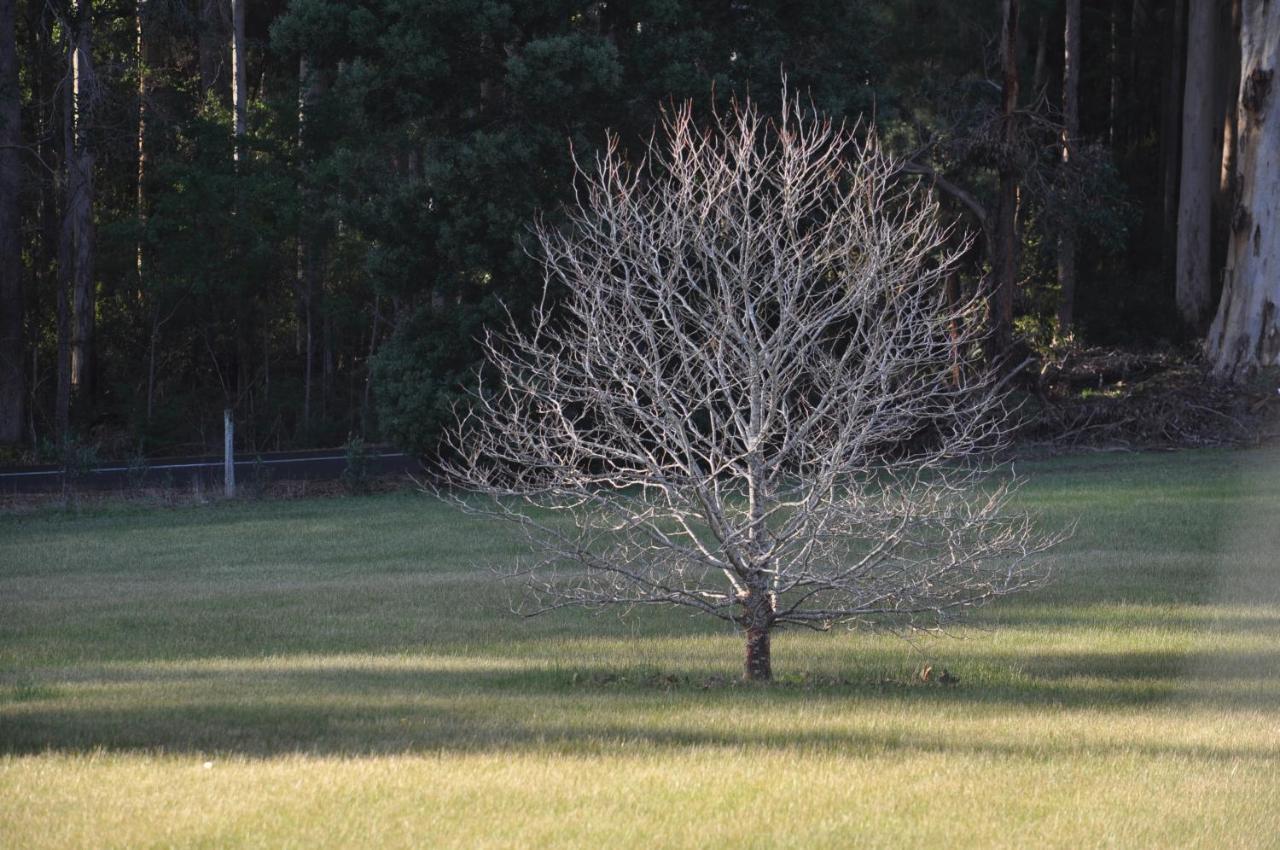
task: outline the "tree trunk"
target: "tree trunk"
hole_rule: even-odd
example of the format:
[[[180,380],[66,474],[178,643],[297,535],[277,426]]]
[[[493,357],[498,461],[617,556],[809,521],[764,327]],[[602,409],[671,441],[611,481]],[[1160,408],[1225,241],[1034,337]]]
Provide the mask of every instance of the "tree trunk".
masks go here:
[[[742,611],[741,623],[746,633],[746,650],[744,678],[750,681],[768,681],[772,679],[770,638],[775,610],[775,600],[763,581],[758,586],[751,588],[740,597]]]
[[[1049,24],[1051,16],[1051,11],[1041,11],[1038,22],[1032,89],[1037,98],[1045,84],[1047,73]]]
[[[15,23],[16,1],[0,0],[0,445],[20,443],[22,437],[25,405],[24,338],[24,295],[22,275],[19,205],[21,182],[21,123],[17,44]]]
[[[155,44],[153,0],[137,0],[136,19],[136,32],[137,90],[138,102],[136,144],[137,167],[136,172],[136,213],[139,233],[135,248],[135,262],[139,291],[143,293],[145,228],[148,214],[147,206],[146,183],[151,144],[148,129],[153,109],[153,77],[157,62]]]
[[[1260,367],[1280,365],[1280,127],[1276,71],[1280,63],[1280,2],[1273,0],[1243,0],[1241,22],[1241,74],[1237,111],[1238,120],[1237,167],[1239,198],[1234,212],[1221,301],[1207,340],[1207,353],[1217,376],[1240,381]]]
[[[232,26],[231,54],[232,78],[233,131],[235,138],[235,147],[234,158],[238,163],[244,154],[243,142],[246,131],[247,87],[247,74],[245,50],[246,41],[245,30],[244,0],[231,0]]]
[[[751,681],[772,681],[771,658],[771,645],[770,630],[767,628],[747,629],[746,644],[746,657],[744,677]]]
[[[1160,134],[1162,167],[1161,172],[1163,222],[1162,269],[1165,280],[1173,277],[1176,263],[1177,229],[1181,149],[1182,97],[1184,85],[1186,26],[1186,0],[1174,0],[1168,28],[1168,62],[1165,72]]]
[[[323,258],[327,234],[315,213],[316,199],[304,177],[301,189],[303,204],[299,224],[297,284],[302,325],[301,332],[304,342],[304,367],[303,430],[304,440],[309,438],[311,428],[316,329],[315,324],[323,294]],[[324,90],[323,72],[309,63],[304,56],[299,65],[299,126],[298,141],[300,166],[305,170],[314,157],[313,109]]]
[[[1214,95],[1215,143],[1220,149],[1220,166],[1212,208],[1211,283],[1219,282],[1230,240],[1230,220],[1234,202],[1235,153],[1237,129],[1237,110],[1240,76],[1240,26],[1241,0],[1229,0],[1220,6],[1215,49],[1215,66],[1219,71]]]
[[[1066,0],[1064,32],[1064,55],[1062,109],[1064,123],[1061,155],[1064,167],[1070,163],[1079,132],[1078,96],[1081,54],[1081,0]],[[1058,333],[1062,339],[1069,340],[1073,335],[1076,282],[1076,225],[1073,219],[1063,223],[1059,238],[1058,255],[1059,300],[1058,311]]]
[[[1019,169],[1014,152],[1017,140],[1016,111],[1019,94],[1019,76],[1017,60],[1017,41],[1019,0],[1003,0],[1003,19],[1001,45],[1003,79],[1002,92],[1002,140],[1004,144],[999,171],[999,199],[997,215],[996,255],[992,260],[994,278],[990,296],[990,310],[992,331],[989,344],[993,355],[998,358],[1007,352],[1012,342],[1013,308],[1018,263],[1017,220]]]
[[[1215,150],[1213,104],[1214,76],[1214,16],[1213,0],[1190,0],[1183,109],[1181,171],[1177,236],[1176,305],[1182,320],[1197,333],[1202,332],[1211,306],[1211,212],[1219,165]]]
[[[94,273],[93,173],[94,158],[89,129],[96,80],[91,59],[91,5],[89,0],[82,0],[73,8],[74,18],[67,21],[67,61],[72,85],[64,87],[63,144],[63,218],[59,250],[58,330],[59,363],[56,420],[60,439],[67,435],[70,424],[70,408],[88,403],[92,395],[93,338],[95,306]]]
[[[74,320],[72,328],[72,387],[82,403],[90,401],[93,395],[93,327],[95,323],[97,294],[93,285],[93,245],[96,235],[93,225],[93,164],[95,160],[90,134],[90,121],[97,84],[92,55],[92,0],[78,0],[77,48],[73,55],[74,73],[72,84],[76,101],[76,186],[72,186],[72,201],[69,206],[76,231],[76,273],[72,305]]]
[[[1109,82],[1108,105],[1108,145],[1114,149],[1116,141],[1116,126],[1119,119],[1119,76],[1120,70],[1118,20],[1118,0],[1111,0],[1108,15],[1108,68]]]
[[[63,155],[65,166],[61,182],[63,193],[63,213],[60,225],[58,248],[56,308],[56,328],[57,350],[55,411],[54,415],[56,438],[59,444],[68,438],[70,431],[71,381],[71,328],[72,322],[69,293],[73,285],[74,259],[74,233],[66,201],[73,157],[70,128],[70,87],[64,87],[64,123],[67,128],[64,133]]]

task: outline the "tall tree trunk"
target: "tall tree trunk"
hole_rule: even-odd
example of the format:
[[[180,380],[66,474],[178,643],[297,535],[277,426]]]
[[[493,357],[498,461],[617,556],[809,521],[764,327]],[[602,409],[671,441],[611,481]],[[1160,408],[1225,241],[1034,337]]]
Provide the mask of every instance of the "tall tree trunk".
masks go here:
[[[139,291],[144,293],[144,232],[147,220],[147,206],[146,183],[151,143],[148,130],[152,109],[153,79],[156,61],[154,45],[155,41],[153,30],[153,0],[137,0],[136,17],[136,31],[137,91],[138,103],[136,141],[136,214],[139,232],[135,248],[135,262]]]
[[[42,163],[58,163],[57,142],[60,135],[57,131],[59,113],[56,96],[49,94],[53,87],[48,71],[50,52],[49,9],[45,7],[38,12],[28,9],[23,50],[33,69],[28,78],[31,102],[42,107],[32,114],[36,154]],[[57,205],[58,185],[55,174],[36,181],[34,197],[36,205],[33,216],[34,236],[30,274],[31,285],[27,292],[31,301],[26,305],[28,315],[43,319],[50,314],[58,284],[51,272],[57,268],[56,258],[59,241],[59,225]],[[27,427],[31,444],[38,442],[36,392],[42,381],[40,347],[33,344],[30,348],[28,388]]]
[[[1280,84],[1275,75],[1280,62],[1280,3],[1275,0],[1243,0],[1241,20],[1241,76],[1238,99],[1237,173],[1240,191],[1234,214],[1221,301],[1207,340],[1207,352],[1216,375],[1237,380],[1248,377],[1256,368],[1280,365],[1280,119]]]
[[[1048,39],[1051,10],[1041,11],[1037,30],[1035,60],[1034,65],[1032,90],[1037,98],[1040,94],[1042,89],[1045,85],[1047,73],[1048,51]]]
[[[1202,332],[1211,306],[1211,212],[1219,166],[1214,136],[1213,95],[1215,71],[1214,66],[1214,16],[1213,0],[1190,0],[1182,131],[1182,156],[1177,237],[1176,304],[1182,320],[1196,332]]]
[[[361,436],[367,435],[371,429],[371,399],[372,377],[371,367],[373,358],[376,354],[379,340],[379,326],[381,317],[380,302],[379,296],[375,293],[372,308],[370,327],[370,341],[365,361],[362,399],[360,411]]]
[[[1063,165],[1069,165],[1079,134],[1079,120],[1078,97],[1081,55],[1081,0],[1066,0],[1064,30],[1064,54],[1062,108],[1064,122],[1061,153]],[[1058,278],[1059,282],[1058,331],[1064,340],[1072,338],[1074,327],[1074,306],[1076,286],[1076,225],[1074,219],[1064,223],[1060,232],[1058,250]]]
[[[70,311],[59,310],[60,342],[60,368],[58,410],[59,428],[64,436],[69,422],[69,411],[63,407],[86,405],[92,397],[94,323],[95,319],[93,185],[94,156],[90,128],[96,81],[91,55],[92,11],[90,0],[79,0],[74,7],[74,18],[68,22],[67,56],[71,82],[64,99],[64,197],[62,234],[59,252],[61,288],[59,299],[62,307],[70,288]]]
[[[57,349],[55,408],[54,418],[56,438],[60,444],[69,437],[72,388],[71,347],[72,325],[70,293],[74,284],[75,235],[70,207],[71,189],[75,167],[75,152],[73,122],[73,96],[71,87],[63,85],[62,90],[62,158],[63,166],[59,181],[61,190],[61,213],[57,257],[56,327]]]
[[[243,147],[246,128],[247,90],[247,72],[245,50],[246,45],[245,30],[244,0],[231,0],[232,32],[231,46],[233,131],[235,138],[235,159],[238,163],[244,154]]]
[[[1220,166],[1212,210],[1211,282],[1216,283],[1220,280],[1219,274],[1225,265],[1225,259],[1230,240],[1230,220],[1234,202],[1234,185],[1237,121],[1237,108],[1240,79],[1240,56],[1241,0],[1228,0],[1220,6],[1215,49],[1215,65],[1218,70],[1214,109],[1216,123],[1215,143],[1220,149]]]
[[[990,309],[992,329],[990,344],[991,352],[996,358],[1006,353],[1012,344],[1013,308],[1018,263],[1017,220],[1019,178],[1019,166],[1015,159],[1017,140],[1017,108],[1019,93],[1019,74],[1017,60],[1017,43],[1019,0],[1002,0],[1003,12],[1001,47],[1003,83],[1002,88],[1002,134],[1003,148],[999,170],[999,187],[997,219],[996,255],[992,260],[994,278],[990,296]]]
[[[1174,0],[1168,25],[1168,60],[1165,71],[1161,116],[1161,176],[1163,223],[1162,265],[1163,277],[1167,280],[1174,277],[1177,251],[1177,225],[1179,201],[1179,181],[1181,162],[1182,101],[1186,51],[1186,0]]]
[[[316,319],[320,312],[323,289],[323,256],[326,240],[321,220],[315,215],[315,199],[304,174],[302,187],[303,209],[299,224],[297,283],[304,354],[304,371],[303,427],[304,439],[310,433],[312,413],[314,363],[316,351]],[[303,58],[299,65],[299,163],[304,170],[315,154],[314,145],[313,110],[324,89],[323,72]]]
[[[1108,144],[1114,149],[1116,141],[1116,126],[1119,119],[1119,83],[1120,67],[1118,22],[1119,18],[1118,7],[1119,0],[1111,0],[1108,13],[1108,76],[1109,80],[1108,101]]]
[[[15,21],[17,0],[0,0],[0,445],[18,443],[22,439],[25,401],[24,338],[24,294],[22,274],[20,225],[21,151],[22,140],[17,46]]]

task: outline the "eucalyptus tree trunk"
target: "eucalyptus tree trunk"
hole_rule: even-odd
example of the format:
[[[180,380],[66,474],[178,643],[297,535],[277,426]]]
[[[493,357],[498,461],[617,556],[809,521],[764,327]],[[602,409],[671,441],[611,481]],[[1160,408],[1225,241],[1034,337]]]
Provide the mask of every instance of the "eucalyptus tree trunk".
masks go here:
[[[1065,11],[1062,110],[1063,114],[1062,159],[1064,167],[1070,163],[1079,133],[1078,97],[1081,55],[1081,0],[1066,0]],[[1059,238],[1058,257],[1059,301],[1058,308],[1058,331],[1063,339],[1069,339],[1073,333],[1076,280],[1076,226],[1073,219],[1063,223]]]
[[[60,365],[59,407],[85,403],[92,397],[93,349],[95,308],[94,263],[94,173],[95,155],[90,127],[97,82],[91,54],[92,10],[90,0],[80,0],[73,8],[74,17],[68,23],[67,54],[71,85],[64,90],[64,190],[63,223],[59,256],[60,276],[63,283],[59,298],[66,298],[66,288],[70,289],[70,314],[60,316],[60,335],[70,337],[60,341],[60,352],[67,358]],[[58,419],[65,419],[64,428],[69,421],[68,413],[60,409]]]
[[[1163,222],[1162,259],[1163,274],[1166,279],[1174,276],[1177,246],[1178,192],[1181,158],[1182,96],[1184,85],[1186,26],[1186,0],[1174,0],[1168,24],[1167,64],[1165,70],[1161,117],[1161,174]]]
[[[232,21],[231,57],[232,71],[232,93],[233,131],[235,139],[235,161],[240,162],[244,154],[243,146],[246,129],[247,89],[247,72],[245,50],[246,43],[245,26],[244,0],[230,0]]]
[[[1234,184],[1237,125],[1237,108],[1240,79],[1240,56],[1241,0],[1229,0],[1220,5],[1215,44],[1216,59],[1215,64],[1219,71],[1215,93],[1216,144],[1220,146],[1220,165],[1212,212],[1213,227],[1212,248],[1212,268],[1216,271],[1225,267],[1225,254],[1229,241],[1230,220],[1236,188]]]
[[[1014,157],[1017,135],[1016,112],[1020,84],[1017,57],[1017,43],[1019,0],[1003,0],[1003,17],[1001,43],[1002,69],[1002,138],[1004,145],[999,170],[999,185],[997,219],[996,254],[992,259],[994,277],[990,295],[990,309],[992,329],[990,345],[995,356],[1003,355],[1012,344],[1013,307],[1018,263],[1017,216],[1019,180],[1019,169]]]
[[[1120,71],[1118,17],[1117,0],[1111,0],[1108,12],[1108,57],[1107,61],[1109,81],[1108,90],[1108,143],[1113,149],[1116,142],[1116,128],[1120,117],[1119,94],[1119,77]]]
[[[1213,101],[1214,77],[1214,0],[1189,0],[1185,84],[1182,114],[1182,145],[1177,242],[1175,301],[1179,314],[1187,326],[1202,333],[1211,307],[1211,222],[1212,204],[1218,178],[1219,159],[1215,156]]]
[[[1036,44],[1032,82],[1032,90],[1038,96],[1045,84],[1047,74],[1048,56],[1048,44],[1049,26],[1051,15],[1051,10],[1040,13],[1037,27]]]
[[[1273,0],[1243,0],[1241,20],[1241,68],[1237,110],[1238,134],[1236,162],[1239,197],[1232,218],[1222,297],[1207,340],[1207,353],[1217,376],[1237,380],[1248,377],[1256,368],[1280,365],[1280,118],[1277,68],[1280,64],[1280,2]]]
[[[312,209],[316,200],[305,180],[300,188],[303,204],[299,225],[297,265],[297,291],[301,346],[304,359],[303,426],[304,435],[310,434],[315,353],[315,319],[318,311],[317,297],[321,267],[320,242]],[[304,56],[299,62],[298,144],[300,165],[305,168],[313,149],[311,121],[315,103],[321,92],[321,71],[313,67]]]
[[[146,290],[143,284],[144,268],[144,231],[147,219],[147,206],[146,183],[151,147],[149,124],[152,119],[153,76],[156,65],[153,6],[154,0],[137,0],[136,17],[136,36],[137,90],[138,103],[136,139],[136,215],[140,234],[135,246],[135,264],[140,293]]]
[[[24,359],[24,305],[19,218],[19,196],[21,185],[21,118],[14,0],[0,0],[0,445],[17,443],[21,441],[25,402]]]

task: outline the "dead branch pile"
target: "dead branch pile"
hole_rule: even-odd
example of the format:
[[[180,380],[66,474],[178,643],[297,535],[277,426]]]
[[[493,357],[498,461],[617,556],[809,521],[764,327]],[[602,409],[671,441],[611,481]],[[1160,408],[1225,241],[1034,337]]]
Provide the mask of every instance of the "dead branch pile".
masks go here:
[[[1244,384],[1230,384],[1214,379],[1202,359],[1169,352],[1146,353],[1095,348],[1071,350],[1043,362],[1039,372],[1028,374],[1020,443],[1056,450],[1079,448],[1163,448],[1257,444],[1280,435],[1280,394],[1277,390],[1277,374],[1265,373]]]

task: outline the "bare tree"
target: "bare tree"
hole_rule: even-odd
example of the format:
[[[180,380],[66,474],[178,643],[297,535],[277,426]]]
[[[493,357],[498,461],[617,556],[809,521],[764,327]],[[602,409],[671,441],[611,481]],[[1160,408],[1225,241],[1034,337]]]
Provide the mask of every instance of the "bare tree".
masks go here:
[[[777,627],[868,623],[909,628],[938,626],[964,610],[1040,580],[1032,556],[1051,541],[1036,540],[1028,516],[1007,514],[1008,484],[981,485],[987,453],[1004,435],[999,388],[979,369],[983,297],[949,303],[945,282],[960,254],[923,187],[904,184],[901,166],[853,128],[835,125],[785,98],[780,121],[766,120],[748,101],[699,129],[688,105],[669,113],[640,166],[628,167],[614,138],[591,170],[578,168],[582,190],[566,231],[538,228],[548,284],[566,293],[560,308],[537,308],[531,328],[488,337],[485,349],[497,381],[479,393],[449,440],[457,459],[444,465],[447,481],[488,499],[459,498],[464,507],[513,520],[531,536],[540,554],[517,568],[531,592],[522,610],[533,614],[566,605],[682,605],[735,624],[746,633],[746,678],[770,679],[770,634]]]

